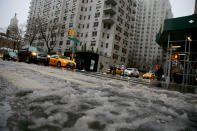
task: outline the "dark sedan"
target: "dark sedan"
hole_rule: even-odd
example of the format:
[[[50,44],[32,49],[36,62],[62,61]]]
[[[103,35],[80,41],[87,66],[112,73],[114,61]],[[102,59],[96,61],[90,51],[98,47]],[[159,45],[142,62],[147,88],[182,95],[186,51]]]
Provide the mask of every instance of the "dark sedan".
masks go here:
[[[10,60],[17,61],[18,60],[17,53],[13,52],[4,52],[3,56],[3,60]]]
[[[45,64],[46,65],[48,65],[49,59],[50,56],[45,52],[42,49],[32,46],[25,45],[27,46],[23,46],[21,50],[19,50],[18,55],[19,61],[24,61],[28,63],[34,62],[33,63],[41,62]]]

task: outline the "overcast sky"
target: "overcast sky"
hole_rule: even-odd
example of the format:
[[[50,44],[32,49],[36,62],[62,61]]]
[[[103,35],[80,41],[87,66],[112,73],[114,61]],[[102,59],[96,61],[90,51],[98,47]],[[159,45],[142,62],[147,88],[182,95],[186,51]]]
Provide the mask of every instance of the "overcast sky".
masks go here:
[[[10,19],[15,15],[13,14],[17,13],[17,17],[19,21],[19,24],[23,24],[26,23],[27,20],[30,3],[31,0],[0,0],[0,28],[7,28],[10,22]],[[194,13],[194,10],[195,0],[170,0],[172,6],[172,10],[174,15],[174,17],[178,17],[183,16],[190,15]]]

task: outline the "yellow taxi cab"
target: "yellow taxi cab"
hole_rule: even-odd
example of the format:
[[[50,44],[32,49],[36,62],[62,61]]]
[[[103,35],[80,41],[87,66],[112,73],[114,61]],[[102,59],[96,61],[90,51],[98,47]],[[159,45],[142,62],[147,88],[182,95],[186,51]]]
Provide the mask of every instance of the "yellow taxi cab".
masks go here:
[[[155,79],[155,74],[151,72],[148,72],[146,73],[142,76],[144,80],[145,79]]]
[[[52,65],[60,67],[65,67],[76,68],[76,63],[74,61],[70,60],[68,60],[70,59],[66,57],[61,55],[52,55],[49,60],[49,65]]]
[[[119,74],[120,76],[121,72],[121,68],[120,67],[116,67],[116,74]],[[106,72],[106,74],[112,74],[112,72],[110,72],[110,69],[107,69]]]

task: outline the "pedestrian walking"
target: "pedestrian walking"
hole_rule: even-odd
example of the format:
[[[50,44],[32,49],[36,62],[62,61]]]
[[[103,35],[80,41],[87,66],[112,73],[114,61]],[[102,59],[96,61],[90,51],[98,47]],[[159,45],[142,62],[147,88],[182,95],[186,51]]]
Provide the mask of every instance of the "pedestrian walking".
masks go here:
[[[103,67],[104,67],[102,63],[100,63],[99,72],[102,72]]]
[[[121,75],[124,76],[124,73],[125,69],[124,65],[122,65],[121,70]]]
[[[110,65],[110,72],[112,75],[113,71],[113,67],[114,66]]]
[[[113,73],[111,74],[116,75],[116,66],[114,64],[113,69]]]

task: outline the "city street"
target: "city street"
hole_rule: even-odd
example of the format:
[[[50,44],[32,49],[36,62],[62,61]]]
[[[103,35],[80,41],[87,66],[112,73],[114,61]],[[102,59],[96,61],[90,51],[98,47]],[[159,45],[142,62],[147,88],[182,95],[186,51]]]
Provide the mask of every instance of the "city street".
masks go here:
[[[24,130],[33,131],[43,130],[52,131],[89,131],[93,130],[116,131],[146,131],[168,131],[193,130],[197,130],[197,96],[194,94],[183,94],[175,91],[161,90],[149,87],[144,84],[136,84],[135,82],[118,80],[105,77],[94,77],[83,73],[77,72],[39,65],[0,60],[0,130],[3,131],[11,130],[20,131]]]

